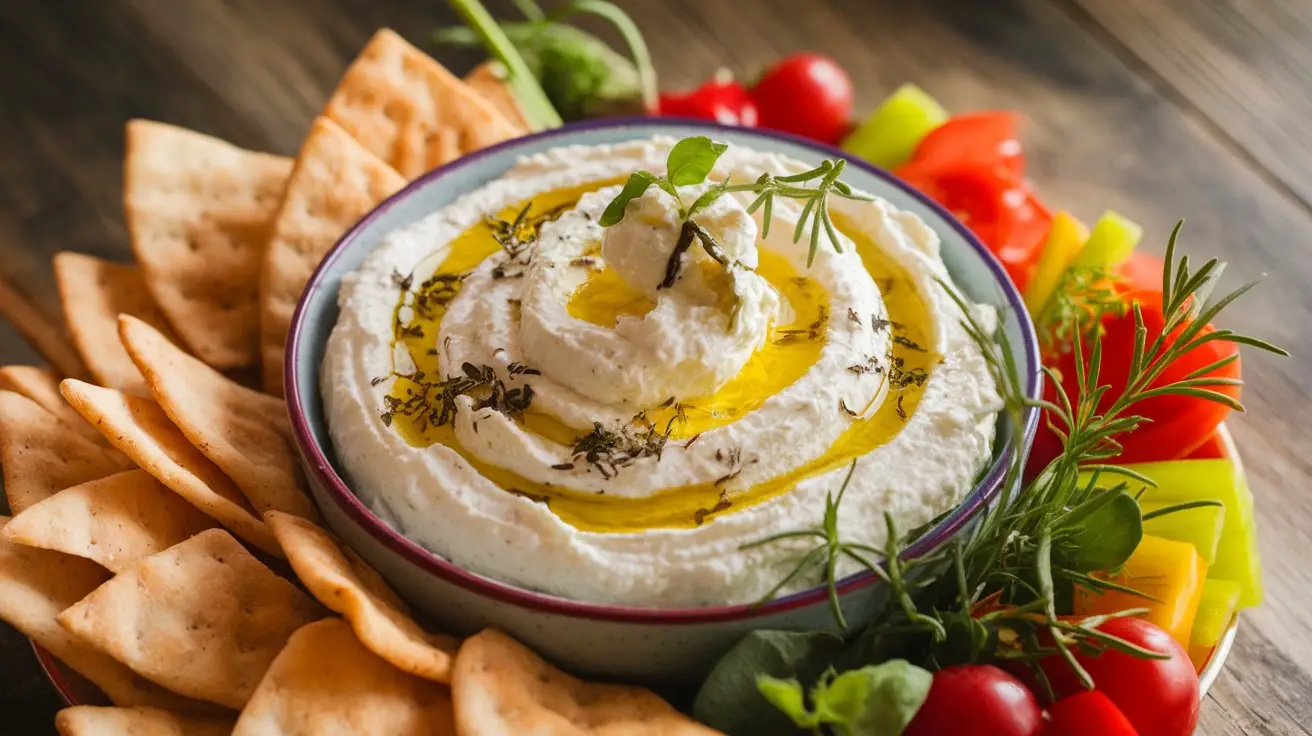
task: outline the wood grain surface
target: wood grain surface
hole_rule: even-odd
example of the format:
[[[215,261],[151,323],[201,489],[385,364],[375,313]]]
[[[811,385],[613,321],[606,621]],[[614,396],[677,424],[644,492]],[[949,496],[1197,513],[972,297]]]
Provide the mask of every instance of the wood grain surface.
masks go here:
[[[1269,273],[1267,283],[1230,311],[1226,325],[1292,348],[1292,360],[1245,354],[1246,414],[1231,421],[1255,491],[1268,593],[1266,605],[1247,614],[1229,666],[1204,705],[1199,734],[1312,734],[1312,491],[1312,433],[1303,421],[1312,410],[1312,161],[1312,11],[1304,0],[931,0],[916,3],[855,0],[629,0],[623,3],[644,30],[666,88],[692,87],[722,66],[746,78],[785,52],[816,48],[834,56],[852,73],[862,113],[902,82],[915,81],[953,110],[1017,107],[1030,118],[1024,137],[1032,175],[1045,199],[1090,220],[1109,207],[1145,224],[1148,249],[1160,252],[1172,223],[1185,217],[1188,252],[1227,259],[1233,284]],[[347,62],[378,26],[391,26],[418,44],[453,18],[441,0],[3,0],[0,14],[0,275],[23,290],[49,318],[57,315],[49,263],[53,252],[70,248],[112,258],[129,258],[121,211],[122,124],[139,115],[195,128],[253,149],[291,155]],[[36,671],[23,641],[7,631],[0,638],[0,734],[46,734],[56,701]],[[31,362],[38,359],[15,331],[0,325],[0,362]],[[439,58],[459,73],[474,65],[479,55],[437,50]],[[508,14],[506,2],[489,2],[493,10]]]

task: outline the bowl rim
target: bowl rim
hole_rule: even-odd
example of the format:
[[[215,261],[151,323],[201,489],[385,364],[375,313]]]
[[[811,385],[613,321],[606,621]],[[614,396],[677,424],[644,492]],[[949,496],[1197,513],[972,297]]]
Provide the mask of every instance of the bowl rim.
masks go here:
[[[284,363],[285,400],[298,453],[327,496],[349,519],[385,548],[426,573],[496,601],[540,612],[591,620],[653,625],[685,625],[754,619],[827,602],[828,589],[824,584],[765,602],[686,608],[658,608],[579,601],[526,589],[461,568],[401,534],[380,520],[352,490],[317,441],[302,406],[303,391],[294,357],[298,355],[311,296],[320,290],[330,270],[356,239],[393,206],[450,173],[478,163],[485,158],[531,141],[542,141],[597,130],[673,126],[740,135],[745,133],[798,145],[829,158],[839,158],[912,197],[958,233],[983,259],[1008,308],[1018,315],[1023,338],[1021,348],[1035,370],[1024,376],[1026,397],[1037,398],[1043,383],[1037,335],[1020,293],[997,258],[950,212],[891,173],[830,145],[781,131],[728,126],[709,121],[674,117],[619,117],[577,122],[511,139],[468,154],[422,175],[380,203],[344,233],[317,266],[297,304],[289,330]],[[985,505],[999,494],[1007,460],[1016,452],[1027,453],[1038,425],[1038,409],[1026,407],[1021,449],[1006,444],[989,469],[955,508],[902,552],[905,557],[923,554],[948,541]],[[879,583],[877,575],[865,570],[846,577],[835,586],[839,596]]]

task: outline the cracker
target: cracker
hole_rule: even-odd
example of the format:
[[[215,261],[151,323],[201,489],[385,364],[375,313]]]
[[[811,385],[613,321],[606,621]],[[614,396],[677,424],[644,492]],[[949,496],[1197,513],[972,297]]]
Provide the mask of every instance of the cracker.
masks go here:
[[[97,686],[116,704],[150,706],[190,712],[208,707],[172,693],[138,676],[127,667],[82,642],[58,625],[56,618],[61,612],[89,594],[108,579],[108,573],[96,563],[60,553],[22,546],[0,539],[0,618],[18,630]],[[0,527],[6,526],[8,519],[0,515]]]
[[[380,29],[345,72],[322,114],[338,123],[362,145],[409,179],[473,151],[523,134],[488,102],[440,65],[389,29]]]
[[[498,62],[490,60],[475,67],[463,80],[473,90],[488,101],[511,123],[524,130],[531,130],[533,126],[524,114],[523,109],[507,82],[503,66]]]
[[[76,429],[79,433],[103,445],[104,439],[91,427],[69,406],[60,393],[58,375],[48,369],[19,365],[0,366],[0,390],[11,391],[27,397],[49,412]]]
[[[305,483],[289,441],[291,430],[283,401],[239,385],[201,361],[185,353],[147,323],[125,315],[118,324],[121,340],[159,405],[183,436],[199,451],[233,481],[258,514],[272,509],[317,519],[317,512],[305,490]]]
[[[73,425],[60,419],[26,397],[9,391],[0,391],[0,467],[2,471],[6,496],[12,513],[16,514],[68,487],[131,468],[133,464],[119,452],[83,437]]]
[[[166,413],[152,400],[69,379],[60,384],[62,391],[71,404],[116,447],[164,485],[250,543],[274,555],[280,554],[277,543],[234,482],[192,445],[172,423]]]
[[[213,528],[135,564],[59,615],[59,623],[76,636],[118,660],[146,678],[185,695],[239,709],[246,703],[268,666],[296,629],[325,615],[321,607],[292,584],[263,565],[226,531]]]
[[[264,385],[270,393],[282,396],[285,343],[293,312],[316,266],[347,229],[384,199],[403,187],[406,179],[361,145],[332,120],[317,117],[299,155],[278,210],[271,224],[272,234],[265,253],[261,282],[261,345]]]
[[[231,733],[234,721],[231,717],[214,717],[190,716],[153,708],[140,708],[73,706],[56,713],[55,726],[60,736],[227,736]]]
[[[372,568],[347,547],[337,542],[329,533],[306,520],[285,514],[270,511],[265,518],[301,583],[325,606],[343,615],[365,647],[397,668],[418,676],[444,683],[450,683],[451,667],[460,643],[455,637],[427,632],[415,622],[408,608]]]
[[[555,734],[622,733],[634,736],[708,736],[719,733],[689,719],[653,693],[641,688],[584,682],[563,673],[514,640],[490,628],[465,641],[456,660],[452,688],[459,734]]]
[[[323,734],[386,734],[390,736],[452,736],[456,734],[450,694],[447,687],[398,670],[363,647],[355,638],[349,626],[337,618],[309,624],[295,633],[264,676],[263,680],[240,716],[232,736],[319,736]]]
[[[243,150],[223,141],[185,129],[145,120],[128,122],[124,194],[127,225],[133,249],[151,295],[190,352],[216,368],[232,368],[255,364],[258,358],[258,278],[268,224],[292,165],[291,159]]]
[[[123,571],[141,559],[172,546],[214,526],[214,521],[158,482],[145,471],[133,469],[62,490],[18,514],[4,529],[0,536],[14,543],[66,553],[94,561],[113,572]]]
[[[42,310],[27,297],[9,284],[7,280],[0,278],[0,316],[9,321],[37,352],[63,377],[83,378],[88,375],[87,367],[82,362],[71,340],[61,325],[50,321]]]
[[[113,262],[80,253],[62,252],[53,257],[54,277],[59,293],[66,325],[77,349],[95,381],[105,386],[141,395],[146,391],[144,382],[117,338],[116,326],[119,313],[133,315],[163,330],[169,331],[165,317],[153,300],[138,266]]]

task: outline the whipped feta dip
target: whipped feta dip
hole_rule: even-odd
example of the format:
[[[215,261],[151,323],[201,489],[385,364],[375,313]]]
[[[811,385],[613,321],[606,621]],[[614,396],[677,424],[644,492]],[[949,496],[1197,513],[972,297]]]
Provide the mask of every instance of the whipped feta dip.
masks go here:
[[[919,218],[884,201],[829,200],[840,248],[822,242],[808,266],[809,224],[793,242],[803,207],[787,199],[774,202],[768,225],[749,192],[724,194],[694,218],[721,248],[718,260],[698,246],[675,254],[682,224],[679,204],[697,199],[706,185],[668,192],[656,187],[629,202],[621,222],[604,228],[599,220],[627,175],[641,169],[661,174],[674,139],[658,138],[610,146],[564,147],[523,159],[507,174],[389,236],[341,286],[339,319],[331,334],[321,372],[322,399],[337,458],[355,492],[383,520],[404,535],[466,570],[521,587],[581,601],[668,609],[752,602],[767,594],[813,545],[806,541],[744,546],[780,532],[818,528],[828,496],[856,463],[838,515],[844,541],[883,546],[887,512],[905,532],[958,505],[990,460],[1000,400],[983,354],[963,328],[935,233]],[[707,181],[748,182],[811,168],[789,158],[732,145],[720,158]],[[783,594],[823,583],[818,567],[797,578]],[[997,321],[992,307],[973,304],[974,317],[987,326]],[[846,559],[838,576],[857,571]]]

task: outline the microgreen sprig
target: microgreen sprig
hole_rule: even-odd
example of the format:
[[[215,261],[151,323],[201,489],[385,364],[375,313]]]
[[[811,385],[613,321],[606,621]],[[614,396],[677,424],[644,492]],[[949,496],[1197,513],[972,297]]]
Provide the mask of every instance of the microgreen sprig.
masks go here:
[[[820,233],[824,231],[836,251],[841,252],[841,239],[829,212],[830,195],[853,200],[868,201],[872,197],[858,193],[839,178],[846,164],[843,159],[822,161],[816,168],[796,174],[781,176],[765,173],[753,182],[735,184],[725,179],[707,188],[690,204],[685,201],[678,188],[703,184],[728,146],[704,136],[694,136],[677,141],[668,155],[665,176],[659,176],[643,169],[632,173],[617,196],[609,203],[600,220],[602,227],[610,227],[623,221],[629,203],[642,196],[654,185],[667,193],[677,202],[679,218],[683,221],[678,246],[671,254],[662,288],[672,287],[680,270],[682,256],[694,241],[699,242],[710,257],[728,268],[731,264],[714,235],[694,220],[696,215],[727,193],[750,192],[757,195],[747,209],[750,214],[762,209],[763,222],[762,235],[768,236],[775,198],[780,197],[803,202],[803,208],[793,235],[793,242],[799,242],[810,226],[810,244],[808,266],[813,262],[818,249]],[[803,186],[814,181],[815,186]]]
[[[1129,306],[1119,287],[1124,279],[1107,269],[1099,266],[1083,266],[1075,265],[1067,271],[1035,319],[1038,334],[1045,349],[1066,353],[1070,351],[1076,331],[1086,339],[1094,340],[1101,335],[1104,317],[1120,318],[1126,315]]]

